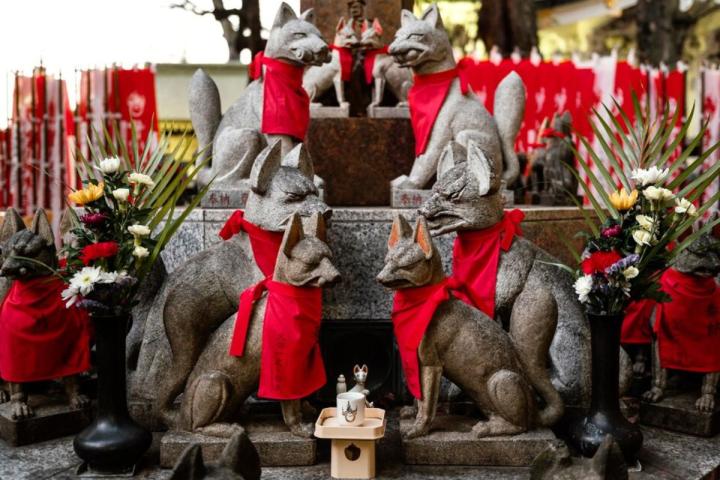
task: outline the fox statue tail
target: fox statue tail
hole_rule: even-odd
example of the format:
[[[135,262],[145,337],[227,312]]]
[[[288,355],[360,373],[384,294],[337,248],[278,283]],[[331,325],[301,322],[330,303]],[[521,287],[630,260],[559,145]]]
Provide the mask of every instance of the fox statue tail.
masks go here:
[[[191,80],[189,90],[189,108],[190,116],[194,131],[198,139],[198,146],[202,153],[198,159],[198,163],[211,156],[214,137],[222,116],[221,111],[221,103],[218,89],[215,83],[209,75],[202,69],[197,69]]]
[[[519,164],[515,149],[515,143],[524,115],[526,95],[525,87],[517,72],[511,72],[501,81],[496,90],[494,101],[494,115],[501,141],[504,164],[503,180],[509,185],[515,182],[519,174]]]
[[[533,290],[526,289],[517,300],[510,319],[510,333],[513,343],[523,365],[528,380],[544,401],[545,405],[543,409],[539,410],[535,423],[540,426],[551,426],[562,417],[564,410],[564,403],[560,395],[551,382],[547,364],[549,349],[556,330],[557,322],[557,304],[552,294],[545,289],[538,288]],[[535,309],[518,308],[518,302],[531,303],[536,307],[544,307]],[[537,311],[542,311],[543,315],[537,315]],[[531,311],[536,313],[531,315]]]

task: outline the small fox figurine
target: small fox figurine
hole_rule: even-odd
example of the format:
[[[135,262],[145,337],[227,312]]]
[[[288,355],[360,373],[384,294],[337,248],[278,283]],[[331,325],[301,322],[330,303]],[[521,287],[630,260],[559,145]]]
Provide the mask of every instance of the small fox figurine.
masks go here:
[[[388,87],[398,100],[398,106],[407,106],[408,91],[412,85],[412,70],[398,65],[395,61],[385,50],[385,45],[382,40],[383,30],[379,21],[376,17],[371,25],[366,19],[362,27],[362,37],[360,43],[361,47],[366,50],[366,62],[373,62],[366,66],[366,72],[371,72],[374,84],[374,88],[371,106],[378,106],[382,103],[386,87]]]

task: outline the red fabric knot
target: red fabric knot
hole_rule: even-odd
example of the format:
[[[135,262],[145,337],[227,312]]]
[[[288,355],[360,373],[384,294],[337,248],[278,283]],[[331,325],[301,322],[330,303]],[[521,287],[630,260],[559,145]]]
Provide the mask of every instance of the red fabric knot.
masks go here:
[[[373,73],[376,59],[378,55],[384,55],[388,54],[389,46],[385,46],[377,49],[369,49],[365,51],[364,67],[365,79],[367,84],[370,85],[373,83]]]
[[[493,319],[495,315],[495,297],[498,265],[501,251],[509,251],[515,236],[522,236],[522,231],[520,225],[525,215],[521,210],[505,211],[501,221],[494,225],[485,229],[472,231],[459,231],[453,247],[453,282],[457,286],[454,290],[455,295],[466,303],[482,311]]]
[[[251,80],[255,80],[262,77],[262,70],[264,54],[264,51],[259,51],[254,57],[248,68],[248,74]]]
[[[303,141],[306,135],[310,120],[310,99],[302,84],[305,67],[298,65],[294,65],[265,56],[262,56],[262,63],[266,68],[264,76],[263,89],[263,107],[261,131],[265,134],[276,135],[288,135],[299,141]]]
[[[332,51],[337,51],[339,55],[340,63],[341,77],[342,81],[347,82],[351,80],[353,60],[352,50],[350,48],[339,46],[333,44],[329,46]]]

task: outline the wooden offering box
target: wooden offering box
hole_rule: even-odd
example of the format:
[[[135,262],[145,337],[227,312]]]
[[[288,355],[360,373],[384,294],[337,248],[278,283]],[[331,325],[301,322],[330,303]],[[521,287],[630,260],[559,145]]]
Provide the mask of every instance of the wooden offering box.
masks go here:
[[[331,476],[335,479],[370,479],[375,478],[375,442],[384,436],[386,427],[385,411],[377,408],[365,408],[365,420],[362,426],[340,426],[336,416],[336,408],[327,408],[322,410],[316,423],[315,436],[322,439],[331,439]]]

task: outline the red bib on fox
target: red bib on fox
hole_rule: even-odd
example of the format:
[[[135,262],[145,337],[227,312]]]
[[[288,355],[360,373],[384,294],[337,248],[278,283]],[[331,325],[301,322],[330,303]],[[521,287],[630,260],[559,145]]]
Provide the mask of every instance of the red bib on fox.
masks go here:
[[[409,391],[415,398],[422,399],[418,354],[418,349],[424,336],[428,326],[440,304],[450,298],[450,291],[449,278],[437,284],[422,287],[401,289],[396,291],[391,316],[395,335]]]
[[[382,54],[388,54],[388,46],[377,49],[370,49],[365,51],[364,67],[365,77],[366,83],[369,85],[373,83],[373,73],[375,62],[377,55]]]
[[[310,104],[309,96],[302,86],[304,67],[292,65],[263,55],[262,62],[266,68],[264,76],[263,104],[262,123],[261,130],[263,134],[288,135],[302,142],[305,138],[309,124],[310,118],[309,108]]]
[[[335,45],[330,45],[330,49],[338,52],[340,60],[340,64],[341,76],[342,81],[347,82],[351,80],[352,69],[353,63],[353,57],[351,49]]]
[[[459,231],[453,247],[453,272],[452,277],[457,287],[455,295],[469,305],[479,309],[493,319],[495,315],[495,298],[497,278],[497,271],[501,248],[504,252],[509,250],[516,235],[522,235],[520,224],[524,218],[524,213],[516,209],[511,211],[506,211],[501,221],[489,228],[473,231]]]
[[[323,386],[326,380],[325,372],[318,344],[318,335],[322,311],[322,297],[320,288],[302,288],[276,282],[271,280],[284,233],[266,231],[245,220],[243,211],[236,210],[219,233],[225,241],[241,231],[248,233],[256,264],[266,278],[241,293],[229,354],[235,356],[243,356],[250,322],[255,302],[268,290],[268,295],[264,320],[259,395],[264,398],[279,400],[303,398]]]
[[[662,290],[672,297],[672,301],[658,304],[656,316],[655,331],[657,335],[661,368],[707,373],[720,371],[720,296],[720,289],[713,278],[705,278],[679,272],[668,268],[661,278]]]
[[[435,121],[448,93],[453,81],[460,76],[457,67],[446,71],[431,74],[414,76],[414,85],[409,89],[408,98],[412,126],[416,143],[416,156],[423,154],[426,149]],[[461,88],[463,95],[468,92],[467,83],[461,79]]]
[[[649,299],[643,299],[631,303],[626,310],[622,326],[621,339],[621,344],[652,344],[652,330],[650,324],[650,319],[656,302]]]
[[[77,374],[86,371],[90,368],[90,327],[86,311],[75,307],[67,308],[61,298],[61,293],[65,286],[62,280],[52,277],[42,277],[24,281],[20,280],[14,281],[0,309],[0,378],[6,381],[20,383],[55,379]]]

